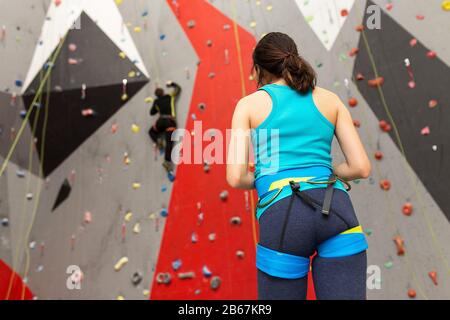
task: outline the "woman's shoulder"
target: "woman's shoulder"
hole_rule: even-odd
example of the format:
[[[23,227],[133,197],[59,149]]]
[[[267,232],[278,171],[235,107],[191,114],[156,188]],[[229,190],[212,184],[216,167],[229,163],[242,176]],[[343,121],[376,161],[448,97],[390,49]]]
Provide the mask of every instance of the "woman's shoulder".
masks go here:
[[[269,95],[265,91],[261,90],[258,90],[244,97],[239,100],[238,105],[250,107],[252,106],[259,105],[267,103],[270,103],[271,99]]]
[[[313,94],[316,98],[317,97],[328,100],[335,100],[340,98],[333,92],[324,88],[316,86],[314,90],[313,89]]]

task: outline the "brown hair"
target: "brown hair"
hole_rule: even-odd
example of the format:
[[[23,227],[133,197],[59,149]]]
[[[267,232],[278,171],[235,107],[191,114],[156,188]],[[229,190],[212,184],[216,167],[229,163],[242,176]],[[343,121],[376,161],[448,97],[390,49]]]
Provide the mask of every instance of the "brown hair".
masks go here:
[[[165,93],[163,89],[161,88],[157,88],[156,87],[155,92],[156,97],[160,98],[164,96]]]
[[[264,36],[258,43],[253,53],[254,70],[257,71],[257,77],[258,87],[268,83],[276,78],[283,78],[290,87],[301,93],[306,93],[311,89],[315,88],[317,80],[316,73],[309,63],[298,54],[298,50],[296,45],[292,38],[283,33],[277,32],[271,32]]]

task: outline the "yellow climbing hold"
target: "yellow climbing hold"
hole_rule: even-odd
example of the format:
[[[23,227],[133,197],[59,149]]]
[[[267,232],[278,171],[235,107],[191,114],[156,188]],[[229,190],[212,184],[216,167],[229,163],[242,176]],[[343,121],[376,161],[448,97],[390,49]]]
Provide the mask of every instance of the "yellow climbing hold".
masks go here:
[[[119,56],[121,59],[125,59],[126,58],[126,54],[124,52],[120,52],[119,55]]]
[[[442,9],[445,11],[450,11],[450,1],[448,0],[444,0],[442,3]]]
[[[128,73],[128,77],[130,78],[134,78],[136,76],[136,72],[135,71],[131,71]]]
[[[129,259],[127,257],[123,257],[121,258],[120,258],[114,267],[115,271],[120,271],[122,267],[128,263]]]
[[[273,8],[273,6],[271,5],[267,5],[266,8],[267,11],[271,11]]]
[[[141,230],[140,223],[136,223],[134,226],[133,231],[135,234],[139,234]]]
[[[256,21],[252,21],[250,24],[251,29],[252,28],[255,28],[257,24]]]
[[[121,5],[123,2],[123,0],[115,0],[115,1],[117,5]]]
[[[134,124],[132,124],[131,129],[133,133],[138,133],[140,131],[140,127],[138,125]]]
[[[125,101],[128,99],[128,95],[127,94],[123,94],[121,98],[124,102]]]
[[[117,296],[116,300],[125,300],[124,296],[120,295],[118,296]]]
[[[152,103],[154,99],[152,97],[148,97],[147,98],[146,97],[144,101],[146,102],[144,103]]]
[[[127,222],[131,221],[131,219],[133,215],[133,213],[131,212],[127,212],[124,218],[125,221]]]
[[[136,33],[140,33],[142,30],[142,28],[138,26],[134,28],[134,32]]]
[[[135,190],[140,188],[141,186],[141,184],[136,182],[134,183],[133,183],[132,187],[134,188],[132,189],[136,189]]]
[[[144,289],[142,293],[144,296],[149,296],[150,292],[149,290],[145,289]]]

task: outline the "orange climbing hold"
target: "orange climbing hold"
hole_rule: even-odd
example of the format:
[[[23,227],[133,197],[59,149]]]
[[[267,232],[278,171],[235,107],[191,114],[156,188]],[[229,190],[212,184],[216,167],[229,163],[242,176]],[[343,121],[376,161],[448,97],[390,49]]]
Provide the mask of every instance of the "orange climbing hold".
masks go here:
[[[409,289],[408,292],[408,296],[411,298],[415,298],[416,296],[416,291],[413,289]]]
[[[400,236],[397,236],[393,239],[396,245],[397,249],[397,255],[403,255],[405,254],[404,241]]]
[[[437,272],[435,271],[430,271],[428,274],[431,279],[435,285],[438,285],[437,278]]]
[[[384,83],[384,78],[382,77],[379,77],[369,80],[368,81],[369,86],[374,87],[378,87],[383,85]]]
[[[350,97],[348,104],[349,102],[350,107],[356,107],[358,104],[358,100],[356,98],[352,97],[351,99]]]
[[[402,210],[404,215],[409,216],[412,214],[413,209],[412,204],[408,202],[404,204]]]
[[[390,124],[386,121],[384,120],[380,120],[379,125],[380,129],[384,131],[385,132],[390,132],[392,128]]]
[[[383,156],[383,153],[380,151],[376,151],[374,156],[376,160],[382,160]]]
[[[386,179],[384,179],[380,181],[380,186],[383,190],[388,191],[390,189],[391,185],[390,181]]]

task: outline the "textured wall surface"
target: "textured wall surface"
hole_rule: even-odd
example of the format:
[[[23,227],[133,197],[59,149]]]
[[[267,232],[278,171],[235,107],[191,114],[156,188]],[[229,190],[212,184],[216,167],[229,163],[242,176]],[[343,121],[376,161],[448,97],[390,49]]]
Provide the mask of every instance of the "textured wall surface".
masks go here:
[[[235,247],[229,239],[236,236],[244,239],[240,246],[252,248],[252,219],[244,215],[244,193],[230,193],[230,201],[219,212],[207,210],[221,206],[217,196],[224,184],[220,168],[212,167],[213,189],[205,184],[195,200],[172,194],[172,185],[161,166],[162,157],[152,147],[147,132],[154,120],[148,116],[149,104],[144,100],[153,94],[155,86],[171,79],[181,84],[183,92],[178,103],[179,126],[192,128],[193,113],[214,128],[229,122],[234,103],[240,98],[242,82],[249,93],[253,88],[248,84],[249,48],[265,33],[272,31],[287,32],[296,40],[302,55],[315,66],[319,76],[319,85],[338,93],[344,102],[354,96],[360,104],[350,112],[362,124],[358,130],[372,160],[373,172],[370,179],[353,184],[351,197],[369,242],[369,265],[379,266],[381,273],[381,288],[368,290],[368,299],[408,299],[407,289],[415,289],[418,299],[450,299],[450,226],[436,190],[424,181],[413,161],[403,158],[394,135],[382,132],[378,124],[383,116],[380,94],[376,88],[363,95],[366,83],[354,81],[356,72],[363,72],[367,80],[375,77],[360,33],[355,30],[365,15],[366,1],[355,1],[346,19],[337,19],[340,15],[339,0],[331,1],[337,10],[325,16],[315,16],[325,27],[332,19],[341,28],[329,51],[308,23],[312,17],[303,15],[295,0],[218,0],[210,1],[192,0],[192,8],[187,8],[189,1],[178,1],[178,7],[171,1],[124,0],[117,6],[123,21],[115,21],[127,29],[148,73],[149,82],[124,104],[120,99],[121,87],[112,88],[99,103],[111,104],[117,111],[76,148],[44,179],[38,178],[40,157],[35,146],[30,149],[32,117],[28,123],[4,173],[0,178],[0,219],[9,218],[9,226],[0,226],[0,258],[26,279],[31,290],[39,299],[115,299],[118,295],[130,299],[149,299],[149,289],[153,298],[170,298],[172,288],[174,297],[195,297],[200,288],[204,292],[198,298],[229,297],[242,280],[256,289],[249,248],[243,261],[248,272],[240,277],[219,273],[224,285],[212,297],[208,292],[208,279],[202,278],[201,270],[195,269],[197,281],[180,283],[176,278],[172,286],[160,287],[154,283],[155,271],[169,271],[177,253],[184,255],[182,272],[207,263],[214,275],[221,267],[216,260],[227,256],[227,266],[235,266]],[[24,88],[16,80],[25,81],[41,38],[41,30],[51,2],[27,0],[13,2],[0,0],[0,28],[4,25],[6,31],[0,39],[0,160],[3,164],[22,121],[20,112],[27,109],[20,94]],[[384,0],[375,0],[386,16],[416,39],[427,50],[435,51],[440,60],[442,77],[449,77],[450,47],[445,34],[450,27],[450,13],[441,9],[441,0],[425,1],[397,0],[389,11]],[[430,62],[426,56],[408,51],[409,35],[401,39],[408,43],[381,49],[376,44],[388,40],[381,19],[381,30],[366,31],[379,71],[391,67],[403,73],[398,83],[407,85],[408,75],[403,59],[413,57],[419,66]],[[420,112],[436,111],[427,125],[444,143],[448,134],[438,120],[448,118],[448,101],[442,100],[435,109],[429,111],[427,105],[432,96],[424,96],[421,88],[416,95],[408,91],[407,103],[412,116],[420,118]],[[190,237],[197,214],[196,202],[204,204],[205,214],[216,212],[218,242],[211,246],[199,238],[200,249],[192,246]],[[119,80],[128,77],[127,72],[100,55],[86,76],[78,75],[77,81],[89,84],[88,90],[104,83],[104,77],[90,83],[97,75],[114,74]],[[230,26],[228,35],[215,24],[201,25],[202,13],[192,9],[211,5]],[[66,268],[71,265],[79,265],[84,274],[82,290],[68,290]],[[403,90],[392,90],[393,77],[386,73],[382,92],[392,92],[386,104],[394,111],[400,107],[393,100],[403,98]],[[51,211],[61,186],[66,179],[71,183],[71,194],[56,210]],[[196,183],[195,174],[204,174],[200,166],[197,172],[179,176],[177,191]],[[404,140],[431,138],[420,135],[421,126],[399,130]],[[420,158],[419,151],[433,157],[431,146],[440,143],[426,140],[428,149],[416,150],[412,141],[405,154]],[[205,38],[213,41],[214,55],[201,59],[199,45]],[[240,229],[229,231],[228,219],[241,211],[245,222]],[[242,47],[244,82],[234,75],[239,62],[236,47]],[[400,235],[405,241],[406,255],[398,256],[393,239]],[[202,90],[202,83],[225,80],[227,85],[216,90]],[[189,260],[189,249],[196,258],[202,249],[209,254],[211,262]],[[408,114],[392,112],[399,127],[408,121]],[[411,217],[401,213],[404,202],[411,202],[414,208]],[[125,255],[130,261],[119,271],[113,270],[116,262]],[[417,83],[432,76],[425,67],[417,73]],[[335,162],[342,160],[343,156],[336,141],[333,150]],[[435,95],[445,98],[446,87],[437,82]],[[241,45],[237,46],[232,22],[238,22]],[[385,192],[379,185],[381,179],[390,179],[391,189]],[[142,273],[143,280],[136,286],[131,282],[134,272]],[[165,218],[160,215],[161,208],[172,208],[176,213]],[[208,105],[204,116],[194,109],[206,100]],[[73,75],[68,66],[66,72],[58,75],[68,82]],[[225,49],[229,50],[231,67],[224,67]],[[372,156],[378,149],[384,153],[384,159],[378,162]],[[362,57],[349,57],[349,51],[359,47]],[[198,19],[199,24],[190,31],[185,22]],[[430,271],[437,272],[438,286],[434,285],[429,276]],[[255,290],[247,289],[242,297],[256,298]],[[441,178],[437,169],[429,179],[436,182]],[[90,223],[82,222],[87,211],[93,215]],[[104,54],[116,57],[120,49],[116,48]],[[216,79],[208,79],[208,72],[218,70]],[[76,52],[76,58],[84,59],[81,45]],[[126,214],[132,212],[130,222],[123,222]],[[124,164],[124,153],[130,157],[130,164]],[[175,235],[186,225],[182,238]],[[126,227],[126,238],[122,239],[123,223]],[[207,236],[213,228],[198,233]],[[190,216],[181,221],[183,210]],[[133,124],[141,129],[136,133],[132,131]],[[132,232],[138,222],[140,233]],[[140,188],[133,190],[133,183],[140,183]],[[101,0],[115,5],[115,1]]]

